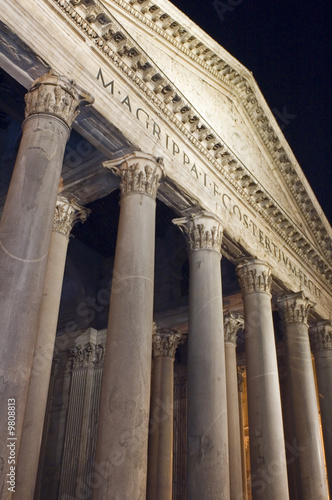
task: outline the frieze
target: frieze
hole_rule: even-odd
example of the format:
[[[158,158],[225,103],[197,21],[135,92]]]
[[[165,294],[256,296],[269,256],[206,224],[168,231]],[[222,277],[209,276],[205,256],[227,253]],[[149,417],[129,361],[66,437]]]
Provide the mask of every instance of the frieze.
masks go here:
[[[230,343],[236,346],[237,336],[238,331],[244,327],[244,319],[240,314],[236,313],[227,312],[224,316],[224,339],[225,343]]]
[[[56,116],[66,123],[69,129],[78,114],[80,105],[85,104],[91,105],[95,99],[87,92],[66,77],[57,74],[52,70],[34,81],[30,89],[25,95],[25,117],[27,118],[32,115],[41,113]]]
[[[232,87],[238,95],[251,120],[254,125],[273,160],[277,165],[313,233],[317,239],[325,256],[329,258],[332,254],[332,241],[306,189],[298,175],[278,136],[274,126],[266,114],[246,76],[234,69],[216,53],[199,40],[169,15],[157,7],[157,16],[154,10],[157,6],[151,1],[128,0],[112,0],[119,5],[170,42],[192,59],[228,86]],[[139,4],[141,14],[137,16],[137,10],[131,6]],[[170,25],[174,28],[169,30]]]
[[[320,321],[315,324],[309,328],[309,334],[312,352],[316,355],[319,351],[323,351],[327,350],[332,351],[332,322],[328,320]]]
[[[197,161],[193,160],[187,151],[183,150],[180,146],[163,128],[157,120],[152,119],[144,108],[135,106],[133,100],[128,94],[121,98],[122,103],[141,122],[142,122],[155,138],[180,162],[201,185],[209,191],[210,195],[219,199],[223,208],[242,223],[244,229],[250,232],[269,254],[271,254],[276,261],[292,273],[300,281],[301,285],[309,289],[309,291],[319,298],[321,295],[321,291],[315,284],[292,260],[265,232],[261,230],[251,216],[246,213],[228,194],[224,193],[221,185],[214,182]],[[112,95],[116,95],[118,90],[117,82],[113,79],[108,81],[100,68],[96,78],[100,80],[105,89],[107,87]]]
[[[287,324],[295,323],[299,323],[308,324],[308,316],[310,308],[314,307],[315,303],[306,298],[302,290],[301,292],[295,293],[283,293],[277,298],[276,303],[282,320]]]
[[[240,285],[243,296],[255,292],[262,292],[270,294],[271,290],[272,281],[271,268],[265,262],[258,260],[253,260],[239,265],[236,270]]]
[[[167,84],[158,88],[155,84],[158,79],[153,82],[153,90],[147,85],[154,80],[144,77],[144,71],[151,69],[151,63],[147,61],[143,64],[137,64],[137,56],[133,57],[135,64],[131,68],[130,53],[113,50],[103,37],[88,24],[84,18],[77,13],[69,3],[64,0],[54,0],[66,13],[95,43],[102,53],[111,59],[133,82],[165,115],[187,138],[222,174],[241,196],[245,202],[254,208],[265,220],[276,233],[280,235],[290,248],[315,272],[319,271],[323,281],[331,290],[332,274],[328,262],[323,260],[300,229],[293,225],[281,208],[277,206],[256,180],[248,183],[245,189],[237,182],[247,176],[251,179],[251,174],[245,168],[233,155],[226,146],[204,123],[199,123],[201,119],[194,114],[190,115],[190,107],[183,105],[179,119],[175,116],[178,111],[178,103],[182,98],[178,92],[169,100],[172,88]],[[157,96],[160,91],[163,101]],[[123,6],[127,3],[116,1]],[[137,75],[142,72],[142,79]],[[117,43],[124,42],[119,39]],[[229,169],[229,174],[225,169]]]

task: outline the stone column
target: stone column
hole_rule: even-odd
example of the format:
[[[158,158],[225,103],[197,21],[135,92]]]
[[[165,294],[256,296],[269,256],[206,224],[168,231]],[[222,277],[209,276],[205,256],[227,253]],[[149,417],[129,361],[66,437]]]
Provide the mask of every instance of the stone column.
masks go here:
[[[309,329],[312,351],[314,355],[320,406],[323,434],[325,449],[325,454],[328,477],[330,497],[332,498],[332,325],[331,321],[319,321]]]
[[[182,339],[182,335],[176,330],[159,329],[153,336],[153,364],[151,397],[148,466],[147,500],[172,500],[172,477],[173,455],[173,409],[174,387],[174,360],[176,349]]]
[[[30,380],[17,468],[16,498],[33,498],[38,466],[39,453],[41,444],[50,377],[58,317],[62,286],[69,236],[74,223],[79,220],[84,221],[90,210],[84,210],[73,198],[69,200],[62,196],[58,196],[54,216],[50,248],[48,256],[46,274],[38,324],[37,335]]]
[[[186,363],[178,372],[174,382],[174,420],[173,463],[173,500],[186,500],[187,455],[187,376]]]
[[[296,460],[301,449],[298,449],[293,428],[294,427],[292,418],[291,403],[292,394],[290,390],[288,379],[286,353],[286,347],[284,342],[279,342],[277,346],[277,356],[279,377],[282,406],[283,423],[285,440],[286,458],[288,477],[289,496],[291,500],[299,500],[297,493],[296,480]]]
[[[173,221],[187,234],[190,258],[189,321],[188,350],[188,470],[187,477],[188,485],[187,500],[229,500],[229,471],[226,382],[223,324],[223,314],[220,265],[222,232],[221,223],[214,215],[203,212],[199,215]]]
[[[245,425],[247,428],[246,415],[244,411],[244,395],[243,397],[244,389],[244,385],[246,377],[246,372],[244,366],[237,366],[238,374],[238,395],[239,405],[240,427],[241,450],[242,470],[242,483],[243,499],[247,500],[248,496],[248,488],[247,473],[250,472],[250,467],[247,472],[247,460],[246,446],[245,441],[246,441],[245,430]]]
[[[97,331],[91,328],[75,341],[76,347],[70,352],[71,374],[71,379],[66,428],[64,439],[64,446],[61,469],[61,475],[58,494],[58,498],[64,500],[86,498],[91,498],[91,491],[94,485],[92,471],[92,458],[95,450],[91,446],[95,437],[93,432],[94,428],[93,423],[94,417],[98,410],[100,391],[100,382],[99,375],[102,368],[105,348],[99,340]]]
[[[260,260],[253,260],[238,266],[237,271],[244,300],[245,343],[247,366],[248,407],[249,421],[250,455],[253,499],[285,500],[289,498],[288,491],[286,461],[277,362],[270,292],[272,281],[271,270],[269,266]]]
[[[26,118],[23,125],[23,133],[0,225],[0,315],[1,319],[0,344],[1,359],[0,380],[0,392],[2,402],[0,416],[0,461],[4,463],[0,487],[0,496],[4,499],[9,498],[11,493],[7,488],[6,475],[9,471],[7,443],[11,442],[16,458],[18,452],[37,329],[38,314],[42,295],[55,206],[65,147],[73,120],[77,116],[79,104],[83,101],[92,103],[92,97],[63,76],[57,75],[52,71],[34,82],[31,89],[26,95]],[[14,435],[8,433],[7,400],[15,402],[16,421]]]
[[[287,370],[288,374],[289,386],[291,393],[291,405],[293,428],[296,440],[296,444],[300,450],[296,463],[297,475],[297,495],[302,500],[310,500],[314,498],[318,500],[326,500],[328,497],[322,441],[320,431],[316,391],[310,347],[307,322],[309,310],[313,304],[305,297],[303,291],[298,293],[284,294],[278,298],[277,303],[281,316],[285,333],[286,341]]]
[[[95,470],[98,478],[93,498],[97,499],[106,498],[110,500],[128,499],[133,500],[145,500],[146,494],[148,437],[150,394],[154,280],[156,195],[162,173],[162,166],[152,155],[136,152],[114,162],[107,162],[103,165],[114,170],[121,176],[121,203],[110,305],[104,369],[102,382],[100,412],[97,443]]]
[[[242,482],[243,478],[242,467],[241,438],[238,387],[237,361],[236,358],[236,339],[238,330],[243,327],[244,322],[242,317],[238,314],[232,313],[227,313],[224,317],[225,356],[226,370],[227,401],[228,421],[229,460],[230,488],[230,500],[244,500]]]

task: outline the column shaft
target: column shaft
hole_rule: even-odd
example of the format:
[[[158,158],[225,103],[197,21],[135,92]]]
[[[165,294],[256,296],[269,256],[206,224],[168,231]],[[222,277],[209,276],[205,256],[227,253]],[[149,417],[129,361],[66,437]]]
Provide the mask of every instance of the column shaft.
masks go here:
[[[148,480],[147,487],[147,500],[172,500],[173,445],[173,410],[174,388],[174,357],[176,347],[181,338],[180,334],[162,331],[160,331],[154,335],[153,344],[154,356],[152,377],[149,442]]]
[[[82,99],[82,95],[73,84],[63,77],[58,77],[51,72],[35,82],[27,95],[26,118],[23,127],[23,134],[0,225],[0,278],[1,354],[0,391],[3,402],[0,413],[0,429],[1,443],[0,456],[4,463],[3,475],[1,479],[0,492],[1,498],[10,498],[6,476],[9,470],[7,444],[11,443],[13,453],[15,453],[15,468],[18,453],[33,355],[33,351],[36,337],[38,314],[41,300],[52,227],[52,222],[65,147],[71,124],[75,117],[78,105]],[[14,436],[8,433],[7,401],[14,402],[16,416]]]
[[[187,500],[229,500],[229,471],[226,386],[222,295],[221,284],[220,251],[222,234],[220,222],[210,214],[203,214],[193,218],[175,221],[188,234],[190,255],[189,324],[188,347],[188,471],[187,479],[188,483]]]
[[[330,498],[332,498],[332,325],[331,321],[324,320],[317,323],[310,330],[310,336],[312,351],[314,354],[321,415],[325,452],[326,463],[328,476]]]
[[[154,281],[155,213],[156,205],[155,198],[161,172],[160,168],[153,158],[136,153],[130,156],[122,163],[121,204],[112,286],[104,369],[102,383],[95,470],[100,480],[93,494],[95,499],[107,498],[109,500],[145,500],[146,494],[148,435],[150,392]]]
[[[326,500],[328,496],[322,441],[320,431],[316,392],[308,331],[307,317],[311,304],[304,296],[302,291],[296,294],[281,296],[278,300],[278,305],[283,319],[287,348],[287,368],[289,384],[291,395],[291,407],[294,433],[299,451],[296,461],[297,477],[297,495],[302,500],[316,499],[321,500]]]
[[[59,196],[54,216],[50,248],[48,257],[45,281],[38,325],[37,336],[29,385],[17,470],[17,477],[16,494],[17,498],[33,498],[38,467],[39,453],[41,444],[53,355],[61,293],[68,243],[68,236],[73,223],[80,212],[80,219],[84,219],[82,208],[73,202],[69,202],[64,198]]]
[[[296,463],[299,453],[295,437],[294,428],[293,430],[294,425],[292,417],[291,404],[291,400],[292,394],[290,390],[290,386],[288,381],[287,366],[285,352],[285,345],[279,344],[280,352],[278,358],[278,363],[282,408],[283,422],[285,441],[287,466],[289,494],[291,500],[299,500],[297,493],[296,478]]]
[[[238,382],[236,351],[236,340],[237,332],[243,325],[243,321],[236,315],[227,313],[224,318],[225,342],[225,356],[226,374],[227,396],[228,426],[229,454],[230,490],[230,500],[243,500],[242,469],[241,442],[240,416],[239,409]]]
[[[285,451],[279,384],[270,291],[272,281],[270,268],[263,262],[255,260],[241,266],[237,269],[243,294],[245,331],[245,342],[247,366],[248,406],[249,421],[250,453],[252,487],[252,500],[264,499],[275,500],[289,499],[288,490]]]
[[[243,401],[244,380],[246,376],[244,367],[238,368],[238,398],[240,425],[240,434],[241,450],[242,472],[242,483],[243,499],[247,500],[248,495],[247,478],[246,456],[245,441],[245,432],[244,425],[245,427]]]

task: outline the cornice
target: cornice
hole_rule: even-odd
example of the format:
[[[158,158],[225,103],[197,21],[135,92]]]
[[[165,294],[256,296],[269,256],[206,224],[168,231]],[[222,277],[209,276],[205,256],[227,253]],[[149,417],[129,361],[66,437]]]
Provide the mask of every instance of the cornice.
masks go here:
[[[285,149],[282,145],[283,140],[279,138],[280,133],[272,123],[264,110],[265,103],[259,103],[260,98],[256,94],[247,76],[235,69],[220,57],[217,52],[201,41],[168,14],[160,9],[155,3],[149,0],[111,0],[130,12],[138,19],[163,37],[225,84],[234,89],[272,158],[289,188],[313,234],[317,239],[325,256],[325,252],[332,254],[332,239],[321,220],[320,216],[294,166]],[[134,9],[133,5],[139,5],[141,10]],[[140,12],[140,16],[135,15],[132,11]]]
[[[220,173],[246,203],[252,207],[283,240],[304,263],[316,274],[318,269],[322,280],[328,288],[332,291],[332,271],[329,260],[332,253],[330,249],[322,249],[325,259],[320,255],[315,247],[302,231],[294,225],[290,218],[259,182],[216,133],[211,129],[155,64],[142,50],[99,0],[45,0],[59,6],[62,11],[81,32],[93,41],[95,47],[121,71],[153,104]],[[124,0],[112,0],[132,14],[137,19],[143,22],[159,33],[226,83],[236,89],[240,96],[246,96],[242,101],[246,109],[254,110],[254,93],[246,78],[233,70],[225,61],[220,62],[199,47],[199,42],[193,47],[185,48],[184,43],[190,43],[190,38],[183,34],[185,38],[183,44],[177,41],[174,32],[172,36],[145,15],[135,9]],[[261,107],[253,124],[264,123],[264,137],[273,137],[274,151],[279,140],[269,125]],[[284,163],[288,165],[291,178],[296,174],[288,159]],[[317,242],[321,243],[322,237],[316,233]],[[300,178],[295,184],[297,192]],[[191,52],[196,48],[198,55]],[[72,5],[78,5],[79,11]]]

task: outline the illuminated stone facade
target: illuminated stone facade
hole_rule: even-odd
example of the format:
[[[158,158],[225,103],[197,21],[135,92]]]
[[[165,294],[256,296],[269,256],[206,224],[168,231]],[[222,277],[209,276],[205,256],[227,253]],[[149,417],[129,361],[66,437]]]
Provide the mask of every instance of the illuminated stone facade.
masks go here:
[[[1,498],[124,500],[267,500],[328,499],[325,465],[332,484],[332,444],[329,435],[331,396],[332,230],[260,91],[251,73],[167,0],[45,0],[6,2],[0,14],[0,149],[2,174],[0,184],[1,363]],[[310,342],[316,365],[313,370]]]

